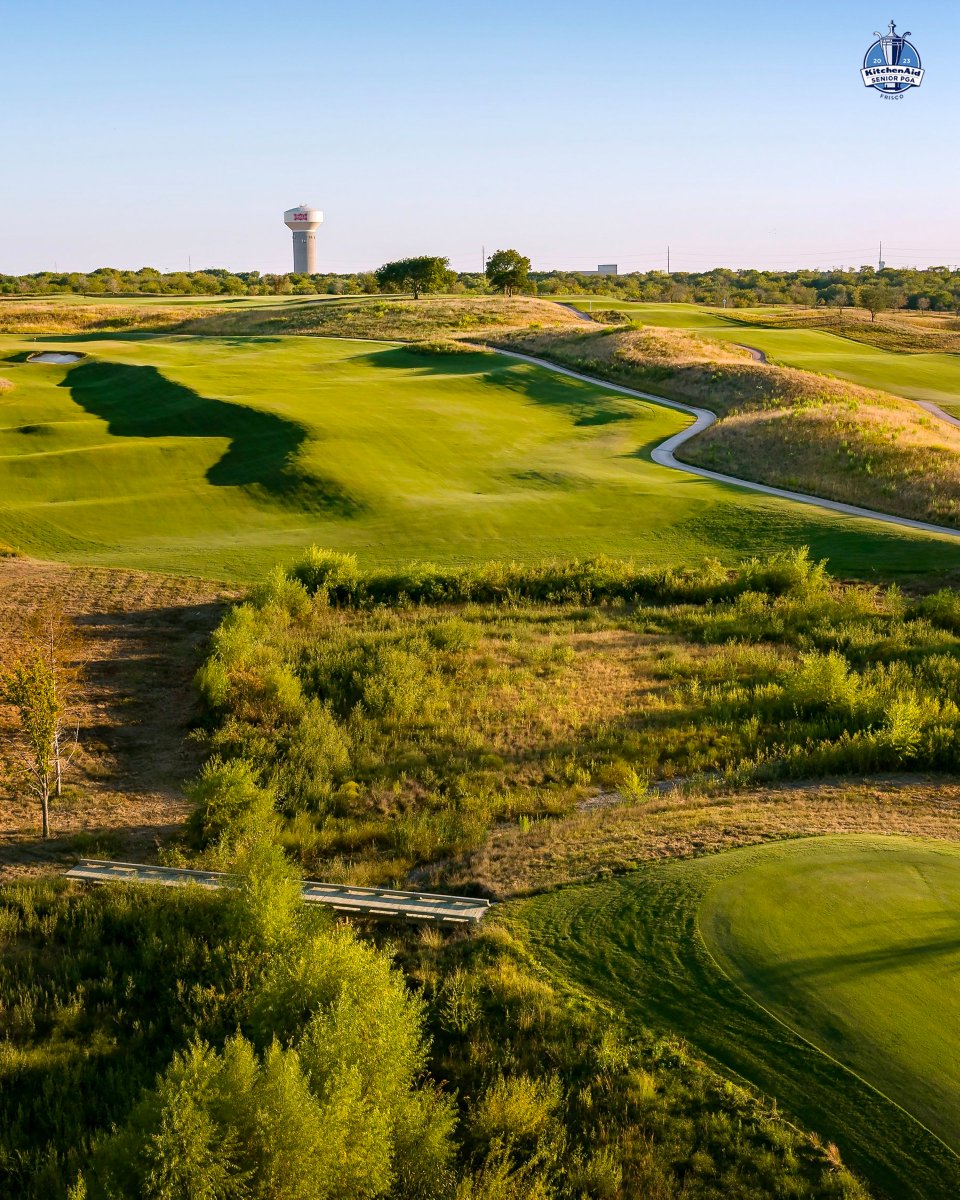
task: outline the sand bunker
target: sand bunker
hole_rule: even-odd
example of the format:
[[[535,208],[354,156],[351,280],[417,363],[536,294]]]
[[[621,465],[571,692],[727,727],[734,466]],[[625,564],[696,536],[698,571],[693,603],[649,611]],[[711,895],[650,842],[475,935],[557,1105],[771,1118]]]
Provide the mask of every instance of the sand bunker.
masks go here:
[[[41,352],[30,355],[28,361],[34,363],[66,364],[78,361],[84,356],[80,353],[47,351],[48,352]]]

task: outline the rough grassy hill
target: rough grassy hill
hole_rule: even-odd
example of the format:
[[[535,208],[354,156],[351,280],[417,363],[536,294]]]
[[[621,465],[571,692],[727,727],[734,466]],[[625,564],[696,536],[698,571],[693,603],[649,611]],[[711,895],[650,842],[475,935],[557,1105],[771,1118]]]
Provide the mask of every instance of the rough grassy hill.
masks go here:
[[[561,328],[583,325],[582,320],[564,306],[527,297],[432,298],[355,297],[347,299],[318,297],[316,301],[233,308],[213,302],[208,306],[185,308],[161,303],[138,306],[116,304],[8,303],[0,304],[0,333],[43,335],[74,332],[131,332],[242,336],[285,335],[339,336],[416,342],[441,337],[482,337],[516,328]]]
[[[185,332],[214,333],[271,333],[380,338],[387,340],[417,341],[443,337],[484,337],[507,330],[537,328],[561,329],[583,326],[583,321],[568,309],[550,302],[527,298],[424,298],[416,300],[376,297],[347,301],[322,301],[316,304],[293,306],[282,311],[239,310],[213,318],[205,313],[183,327]]]
[[[747,350],[673,329],[581,329],[574,331],[541,331],[498,337],[496,341],[628,385],[715,411],[722,419],[682,449],[678,456],[688,462],[737,476],[918,519],[960,526],[960,429],[928,415],[909,401],[818,374],[755,362]]]

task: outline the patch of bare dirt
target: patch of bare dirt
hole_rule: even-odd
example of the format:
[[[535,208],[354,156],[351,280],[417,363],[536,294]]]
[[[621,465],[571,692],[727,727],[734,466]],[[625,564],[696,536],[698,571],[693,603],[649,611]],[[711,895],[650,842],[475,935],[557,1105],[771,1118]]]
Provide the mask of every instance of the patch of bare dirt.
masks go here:
[[[566,817],[534,822],[528,829],[506,824],[494,830],[481,850],[457,864],[443,866],[443,883],[450,888],[480,885],[485,894],[498,898],[528,894],[566,884],[584,882],[634,869],[643,862],[713,853],[770,840],[841,833],[897,834],[960,841],[960,783],[939,777],[892,776],[868,780],[836,780],[778,785],[725,794],[693,794],[677,788],[636,803],[598,803]],[[608,800],[614,792],[595,799]]]
[[[4,559],[0,561],[0,648],[5,659],[17,652],[18,638],[31,612],[54,599],[73,618],[81,637],[82,695],[78,709],[80,750],[65,776],[64,795],[52,811],[53,839],[41,840],[39,805],[26,788],[14,747],[16,724],[14,710],[0,705],[0,879],[60,869],[81,854],[108,853],[116,858],[155,860],[159,847],[177,836],[189,809],[182,785],[199,767],[199,751],[188,736],[198,714],[192,681],[208,638],[234,593],[215,583],[128,571],[71,567],[25,559]]]

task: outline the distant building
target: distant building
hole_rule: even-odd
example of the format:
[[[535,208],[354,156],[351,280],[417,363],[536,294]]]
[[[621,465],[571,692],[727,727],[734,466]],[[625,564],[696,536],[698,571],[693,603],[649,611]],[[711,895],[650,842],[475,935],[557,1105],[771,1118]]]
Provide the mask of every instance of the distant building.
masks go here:
[[[585,276],[599,276],[610,275],[614,276],[618,275],[618,264],[599,264],[597,270],[574,270],[573,273],[579,274]]]

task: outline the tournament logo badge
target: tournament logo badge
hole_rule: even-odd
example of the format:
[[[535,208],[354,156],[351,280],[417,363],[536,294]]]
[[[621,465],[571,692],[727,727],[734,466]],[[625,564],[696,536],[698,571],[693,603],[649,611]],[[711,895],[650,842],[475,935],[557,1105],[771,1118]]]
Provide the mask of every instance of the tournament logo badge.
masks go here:
[[[876,40],[867,51],[861,73],[865,86],[874,88],[888,99],[901,99],[911,88],[920,86],[924,75],[919,54],[914,46],[907,40],[912,33],[900,34],[896,33],[896,24],[891,20],[887,34],[874,33]]]

